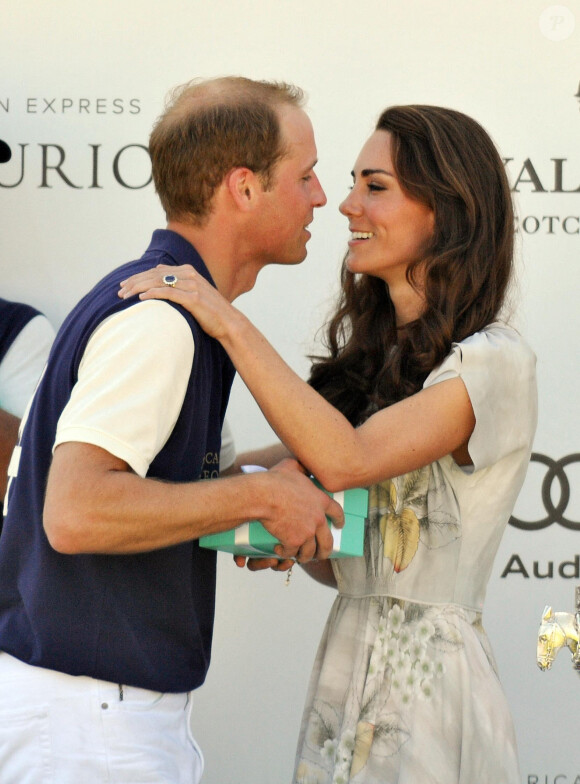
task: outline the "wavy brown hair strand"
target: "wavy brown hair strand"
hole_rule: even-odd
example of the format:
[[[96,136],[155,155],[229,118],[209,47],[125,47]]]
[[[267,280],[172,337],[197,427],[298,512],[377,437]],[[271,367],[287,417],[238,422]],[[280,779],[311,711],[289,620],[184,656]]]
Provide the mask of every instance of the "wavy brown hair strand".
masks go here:
[[[454,110],[435,106],[415,105],[390,107],[381,114],[375,129],[390,133],[393,164],[399,184],[409,197],[433,209],[435,229],[430,246],[421,260],[411,265],[406,273],[410,283],[423,289],[426,307],[420,317],[397,331],[394,308],[385,283],[367,275],[354,276],[343,263],[341,275],[342,291],[338,306],[326,329],[327,357],[315,357],[309,382],[348,417],[356,425],[378,410],[419,391],[429,373],[443,361],[453,345],[490,324],[500,316],[513,270],[514,220],[510,189],[502,160],[488,134],[474,119]]]

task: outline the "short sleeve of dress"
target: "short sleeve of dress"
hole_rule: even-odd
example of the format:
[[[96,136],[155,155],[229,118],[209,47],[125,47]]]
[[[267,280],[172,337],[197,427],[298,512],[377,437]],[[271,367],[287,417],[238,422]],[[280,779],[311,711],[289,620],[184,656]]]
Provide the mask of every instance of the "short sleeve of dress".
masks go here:
[[[424,384],[424,388],[458,376],[466,385],[477,423],[467,446],[476,471],[489,466],[511,453],[521,449],[530,450],[537,422],[536,357],[522,337],[513,329],[502,324],[494,323],[485,329],[453,345],[451,353],[428,377]]]

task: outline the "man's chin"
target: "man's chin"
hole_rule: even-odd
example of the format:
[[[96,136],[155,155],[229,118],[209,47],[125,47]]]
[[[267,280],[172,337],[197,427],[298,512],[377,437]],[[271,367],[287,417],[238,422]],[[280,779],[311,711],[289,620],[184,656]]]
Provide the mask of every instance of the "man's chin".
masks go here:
[[[275,255],[275,251],[271,251],[270,258],[265,263],[265,265],[274,264],[274,265],[293,266],[301,264],[307,258],[307,250],[305,245],[299,248],[288,249]]]
[[[288,256],[287,261],[281,262],[290,266],[301,264],[305,260],[307,256],[307,250],[305,246],[304,248],[293,254]]]

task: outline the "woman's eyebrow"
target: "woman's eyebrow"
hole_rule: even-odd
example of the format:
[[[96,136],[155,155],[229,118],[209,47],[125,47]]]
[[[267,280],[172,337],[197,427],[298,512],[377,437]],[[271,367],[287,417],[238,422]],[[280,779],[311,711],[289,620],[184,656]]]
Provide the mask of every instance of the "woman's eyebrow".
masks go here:
[[[373,169],[369,168],[361,170],[361,177],[366,177],[371,176],[375,174],[383,174],[387,176],[394,177],[392,173],[382,169]],[[355,180],[355,172],[351,170],[351,175]]]

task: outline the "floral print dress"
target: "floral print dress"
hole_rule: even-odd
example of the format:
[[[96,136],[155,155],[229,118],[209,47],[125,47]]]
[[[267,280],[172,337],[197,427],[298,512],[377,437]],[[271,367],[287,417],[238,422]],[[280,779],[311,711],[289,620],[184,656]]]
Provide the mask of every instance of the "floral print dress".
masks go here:
[[[535,356],[516,332],[504,325],[494,324],[455,346],[449,356],[426,380],[425,387],[459,375],[467,387],[477,420],[469,445],[473,468],[460,468],[450,456],[418,470],[371,487],[364,557],[333,561],[339,592],[332,608],[315,661],[300,733],[293,784],[519,784],[519,775],[515,737],[510,713],[498,678],[481,617],[486,587],[499,543],[525,476],[537,419]]]

